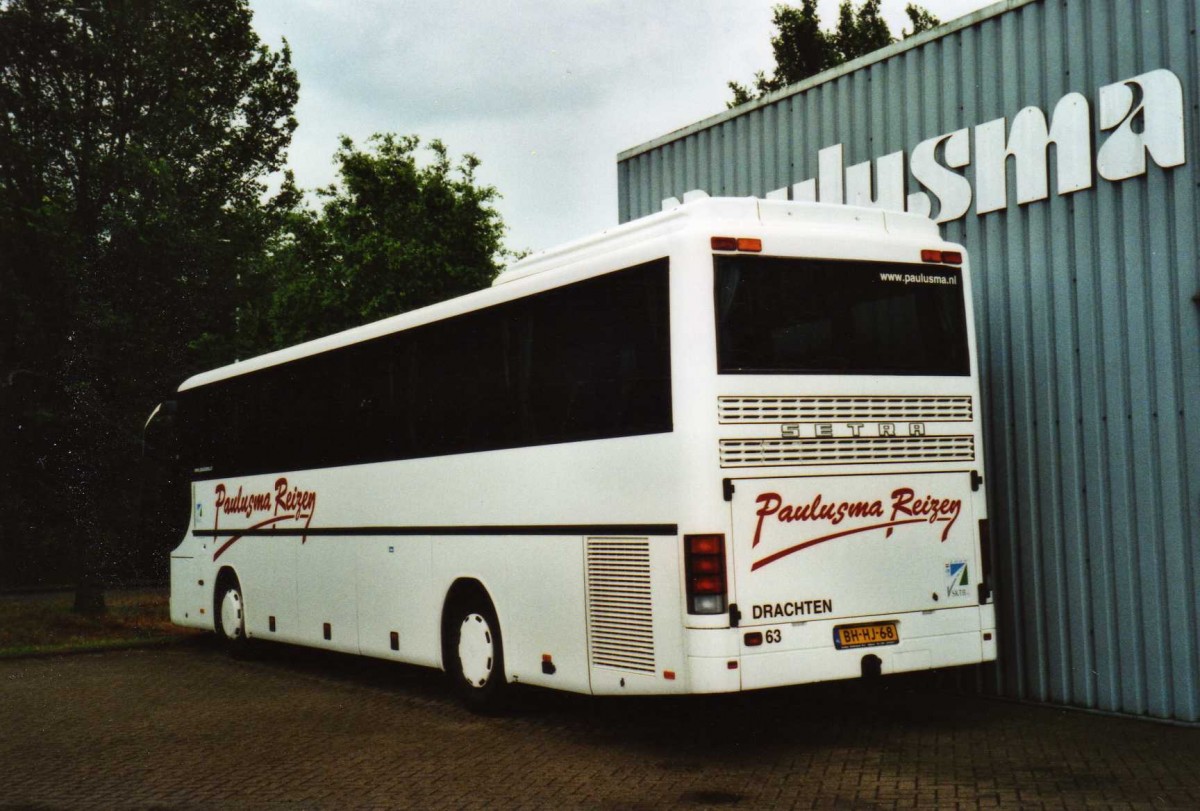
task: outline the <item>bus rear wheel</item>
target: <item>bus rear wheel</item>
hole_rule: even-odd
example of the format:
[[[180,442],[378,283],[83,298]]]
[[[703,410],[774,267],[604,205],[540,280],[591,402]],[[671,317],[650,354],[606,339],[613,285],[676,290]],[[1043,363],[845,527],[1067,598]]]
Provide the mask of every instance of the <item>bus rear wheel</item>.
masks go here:
[[[501,708],[507,685],[505,674],[502,639],[499,622],[490,603],[485,597],[474,596],[461,601],[447,619],[445,648],[447,671],[460,698],[471,711],[479,713],[493,713]]]

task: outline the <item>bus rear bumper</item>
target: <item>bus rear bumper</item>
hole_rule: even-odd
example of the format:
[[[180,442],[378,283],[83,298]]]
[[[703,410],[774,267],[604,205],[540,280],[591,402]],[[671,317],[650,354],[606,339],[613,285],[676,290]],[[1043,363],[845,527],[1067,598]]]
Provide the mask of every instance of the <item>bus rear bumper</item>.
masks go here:
[[[995,661],[997,648],[993,606],[987,605],[925,613],[900,614],[877,618],[896,622],[900,640],[895,644],[839,649],[833,643],[835,626],[871,621],[867,619],[823,621],[710,631],[693,631],[691,650],[695,655],[688,656],[689,690],[698,693],[748,690],[856,678],[869,671],[884,675]],[[746,644],[746,634],[761,634],[762,644],[751,646]],[[728,643],[726,656],[712,655]],[[727,634],[733,637],[722,640],[717,637]]]

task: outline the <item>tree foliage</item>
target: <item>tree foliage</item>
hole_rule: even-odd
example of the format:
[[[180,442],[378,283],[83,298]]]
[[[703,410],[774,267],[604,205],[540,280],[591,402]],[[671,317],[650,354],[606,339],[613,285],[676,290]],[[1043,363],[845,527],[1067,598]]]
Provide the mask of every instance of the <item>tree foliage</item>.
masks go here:
[[[906,7],[905,11],[912,25],[912,30],[902,30],[902,36],[906,39],[937,27],[942,24],[941,20],[927,10],[910,3]]]
[[[843,0],[839,7],[838,23],[834,31],[823,31],[817,10],[817,0],[802,0],[799,7],[780,4],[773,8],[773,23],[777,32],[771,41],[775,64],[774,72],[768,77],[764,71],[757,71],[752,88],[733,81],[727,83],[734,96],[727,106],[732,108],[884,47],[895,41],[880,11],[881,0],[865,0],[856,8],[850,0]],[[940,20],[926,10],[914,4],[907,4],[906,11],[914,29],[903,33],[907,37],[940,25]]]
[[[339,181],[317,192],[321,205],[318,211],[307,207],[295,187],[284,187],[290,203],[264,259],[248,279],[236,335],[240,354],[288,345],[431,304],[487,286],[500,270],[505,226],[492,204],[498,195],[493,187],[477,184],[475,173],[480,161],[469,153],[455,162],[441,141],[431,140],[423,154],[419,137],[378,134],[362,149],[345,136],[335,156]]]
[[[375,136],[363,150],[344,138],[336,155],[340,182],[317,192],[319,208],[310,208],[289,174],[276,194],[267,194],[266,178],[282,167],[294,127],[298,85],[287,43],[272,51],[254,34],[247,0],[0,0],[0,583],[161,575],[176,534],[137,532],[150,492],[137,473],[145,417],[189,374],[486,286],[498,270],[504,226],[492,206],[497,191],[476,181],[477,160],[471,154],[455,161],[439,141],[422,148],[417,137]]]
[[[8,0],[0,4],[0,310],[0,543],[0,553],[36,568],[45,564],[21,544],[42,543],[53,557],[54,536],[75,558],[104,550],[110,567],[122,567],[129,538],[111,544],[112,528],[131,526],[137,491],[132,468],[142,421],[149,410],[190,368],[189,345],[197,335],[229,319],[229,298],[240,268],[263,238],[259,230],[263,177],[281,166],[293,129],[298,86],[287,46],[272,52],[253,33],[247,0],[158,0]]]

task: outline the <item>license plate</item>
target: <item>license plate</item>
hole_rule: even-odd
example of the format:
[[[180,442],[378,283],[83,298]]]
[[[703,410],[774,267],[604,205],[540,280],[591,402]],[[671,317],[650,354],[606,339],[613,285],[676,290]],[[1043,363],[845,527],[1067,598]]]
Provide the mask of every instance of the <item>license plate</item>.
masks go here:
[[[834,644],[837,649],[843,649],[898,644],[900,640],[896,621],[839,626],[834,628]]]

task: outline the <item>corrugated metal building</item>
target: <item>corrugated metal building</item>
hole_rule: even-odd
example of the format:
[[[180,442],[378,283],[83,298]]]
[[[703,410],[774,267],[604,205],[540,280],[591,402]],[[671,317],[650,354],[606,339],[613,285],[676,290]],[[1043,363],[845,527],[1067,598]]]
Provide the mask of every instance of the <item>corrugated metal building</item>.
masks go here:
[[[1001,661],[984,679],[989,688],[1014,697],[1187,722],[1200,721],[1200,276],[1197,212],[1200,204],[1200,51],[1197,46],[1200,0],[1009,0],[619,155],[620,221],[658,211],[664,200],[698,188],[713,194],[856,202],[930,212],[972,252],[989,446],[992,539],[1001,621]]]

